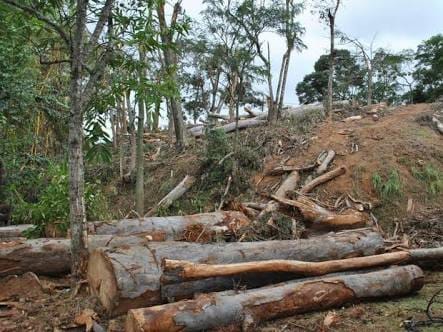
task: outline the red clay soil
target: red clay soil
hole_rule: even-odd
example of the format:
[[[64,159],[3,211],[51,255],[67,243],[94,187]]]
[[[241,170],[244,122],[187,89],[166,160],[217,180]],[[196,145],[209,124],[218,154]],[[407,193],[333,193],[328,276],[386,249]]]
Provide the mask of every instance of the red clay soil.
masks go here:
[[[375,173],[385,176],[394,170],[398,171],[402,184],[402,194],[394,203],[397,217],[406,214],[408,198],[412,198],[416,211],[432,207],[438,208],[443,200],[443,191],[429,199],[426,190],[426,185],[418,180],[412,173],[412,169],[430,165],[443,172],[443,141],[442,136],[430,127],[416,120],[433,112],[429,104],[419,104],[399,107],[393,110],[388,111],[381,115],[378,121],[374,121],[371,116],[366,116],[362,119],[346,123],[341,121],[327,121],[318,126],[314,136],[310,140],[308,149],[295,156],[280,156],[269,159],[264,169],[269,169],[288,159],[284,164],[301,166],[310,164],[315,160],[321,151],[332,149],[336,152],[336,157],[331,167],[346,166],[347,173],[319,187],[315,193],[321,201],[331,203],[342,194],[349,193],[355,197],[373,202],[379,202],[380,198],[373,185],[372,178]],[[254,179],[258,191],[268,191],[271,186],[280,182],[280,177],[264,177],[257,175]]]

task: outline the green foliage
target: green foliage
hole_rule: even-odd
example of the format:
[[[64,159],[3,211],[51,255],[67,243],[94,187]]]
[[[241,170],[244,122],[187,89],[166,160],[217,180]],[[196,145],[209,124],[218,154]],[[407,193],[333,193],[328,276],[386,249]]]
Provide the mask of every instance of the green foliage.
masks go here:
[[[364,83],[364,75],[362,65],[358,63],[357,58],[351,54],[348,50],[342,49],[337,49],[336,53],[334,83],[334,99],[340,100],[344,100],[356,98],[357,93],[362,87]],[[306,104],[323,101],[327,91],[329,68],[329,55],[322,55],[317,61],[314,66],[314,72],[305,76],[302,82],[297,83],[296,92],[301,103]]]
[[[66,164],[54,164],[50,163],[45,174],[40,175],[37,179],[37,186],[42,189],[38,196],[38,202],[28,202],[15,190],[16,201],[13,206],[12,221],[16,223],[31,223],[36,226],[29,232],[28,236],[39,236],[43,235],[47,226],[51,224],[56,226],[60,232],[65,233],[69,227],[69,206],[68,183],[68,172]],[[87,209],[87,216],[88,220],[96,220],[105,219],[109,216],[107,203],[99,188],[99,183],[86,183],[85,188],[85,201]]]
[[[395,199],[402,196],[402,184],[400,176],[397,170],[394,169],[389,173],[387,177],[382,176],[376,172],[373,174],[372,179],[373,186],[383,200]]]
[[[438,34],[421,43],[418,47],[415,58],[417,62],[415,72],[412,74],[417,81],[417,85],[414,91],[414,102],[430,102],[434,101],[443,94],[443,34]]]
[[[443,172],[431,164],[428,164],[421,168],[417,168],[413,167],[412,170],[412,174],[419,180],[423,182],[426,186],[427,193],[431,196],[434,196],[438,194],[443,191]]]

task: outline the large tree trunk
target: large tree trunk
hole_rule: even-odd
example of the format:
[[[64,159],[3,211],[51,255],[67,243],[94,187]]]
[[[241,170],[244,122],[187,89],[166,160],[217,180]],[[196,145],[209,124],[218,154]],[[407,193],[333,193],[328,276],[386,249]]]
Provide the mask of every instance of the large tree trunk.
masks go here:
[[[132,107],[131,102],[131,92],[129,89],[126,93],[126,106],[128,117],[128,123],[129,143],[130,153],[128,167],[125,177],[129,183],[133,175],[136,165],[136,157],[137,151],[135,121],[136,115],[135,111],[135,107],[136,106]]]
[[[71,272],[71,266],[70,262],[71,258],[70,239],[41,238],[32,240],[22,240],[0,243],[0,277],[16,274],[22,274],[27,272],[31,272],[42,275],[55,276],[67,274]],[[100,247],[114,247],[135,245],[137,246],[144,245],[150,242],[145,236],[126,236],[122,237],[111,235],[96,235],[88,237],[88,249],[91,251]]]
[[[242,292],[225,292],[200,295],[195,299],[148,308],[130,310],[127,317],[126,326],[126,332],[137,332],[198,331],[235,325],[243,328],[244,332],[257,330],[256,324],[260,322],[273,319],[316,310],[323,310],[362,300],[397,296],[409,294],[418,290],[423,286],[424,278],[422,270],[414,265],[409,265],[372,272],[328,277],[317,279],[294,281],[270,287],[266,287]]]
[[[241,228],[249,225],[250,221],[243,213],[235,211],[217,211],[217,212],[198,214],[185,216],[153,217],[137,219],[126,219],[110,222],[100,222],[88,223],[88,230],[90,234],[103,235],[117,235],[121,236],[130,235],[141,235],[149,238],[154,241],[170,241],[174,240],[178,241],[182,240],[191,241],[195,241],[199,235],[201,240],[208,239],[212,239],[218,237],[229,236],[237,232]]]
[[[83,151],[83,112],[82,91],[83,69],[83,37],[86,26],[87,5],[88,1],[82,0],[78,0],[74,34],[72,43],[71,62],[70,110],[68,148],[69,178],[69,204],[70,212],[69,216],[71,236],[72,264],[72,271],[75,276],[79,276],[81,274],[87,255],[86,211],[84,197],[84,174]]]
[[[247,286],[254,287],[269,283],[290,279],[291,275],[283,275],[272,273],[266,276],[244,275],[241,279],[228,277],[220,278],[212,278],[178,284],[161,286],[161,281],[162,272],[160,264],[163,259],[169,259],[188,260],[193,262],[218,264],[233,263],[274,259],[293,259],[305,261],[321,261],[363,255],[370,255],[383,251],[383,240],[377,232],[366,231],[348,232],[317,237],[312,239],[288,241],[274,241],[243,243],[225,243],[203,244],[178,242],[174,243],[154,243],[143,246],[122,247],[117,250],[107,249],[97,249],[90,256],[88,271],[88,278],[92,291],[99,297],[100,301],[109,313],[114,314],[124,313],[129,309],[162,303],[166,299],[178,299],[191,297],[196,293],[223,290],[232,288],[234,284],[243,283]]]

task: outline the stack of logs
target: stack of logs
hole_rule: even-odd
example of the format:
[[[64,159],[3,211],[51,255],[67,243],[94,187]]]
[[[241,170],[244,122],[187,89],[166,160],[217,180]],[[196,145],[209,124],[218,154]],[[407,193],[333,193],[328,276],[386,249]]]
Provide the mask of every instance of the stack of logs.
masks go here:
[[[126,331],[197,331],[234,326],[253,332],[262,321],[295,314],[341,306],[362,300],[411,294],[423,286],[424,276],[420,266],[427,262],[443,261],[443,248],[387,251],[382,235],[373,229],[364,204],[355,202],[340,212],[327,209],[316,202],[309,195],[315,187],[345,173],[347,168],[339,167],[327,171],[336,153],[332,150],[324,152],[310,166],[294,166],[282,165],[269,171],[270,175],[285,175],[283,181],[267,202],[243,204],[242,211],[221,211],[187,216],[165,217],[149,217],[106,222],[88,222],[90,258],[88,263],[87,274],[90,289],[110,316],[126,314]],[[46,239],[26,240],[20,237],[25,227],[0,230],[0,276],[30,272],[46,275],[57,275],[69,273],[70,252],[68,239]],[[308,228],[324,232],[305,239],[250,242],[236,241],[245,227],[253,227],[255,222],[270,212],[279,211],[288,213],[288,206],[296,209]],[[300,185],[302,172],[312,172],[313,176],[307,176],[304,184]]]

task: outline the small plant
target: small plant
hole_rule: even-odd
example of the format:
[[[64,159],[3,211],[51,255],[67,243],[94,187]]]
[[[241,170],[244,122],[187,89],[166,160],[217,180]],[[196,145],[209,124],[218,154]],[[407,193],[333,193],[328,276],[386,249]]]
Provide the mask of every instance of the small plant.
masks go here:
[[[34,237],[43,235],[47,227],[51,225],[56,227],[59,232],[66,235],[69,225],[69,203],[68,180],[68,172],[66,164],[51,164],[48,169],[46,174],[40,176],[39,181],[44,184],[44,188],[38,197],[37,203],[30,203],[26,201],[16,192],[19,204],[14,206],[13,219],[16,222],[28,222],[36,225],[28,231],[26,236],[30,237]],[[107,219],[109,210],[107,203],[97,184],[85,183],[85,194],[86,212],[88,219]]]
[[[427,164],[426,166],[419,169],[414,167],[412,169],[412,173],[414,176],[416,178],[426,184],[427,192],[430,196],[434,196],[440,193],[443,189],[443,172],[442,172],[431,164]]]
[[[391,170],[391,171],[385,180],[379,173],[374,173],[372,177],[372,181],[374,189],[376,190],[383,200],[393,199],[402,196],[402,185],[400,176],[397,170]]]

